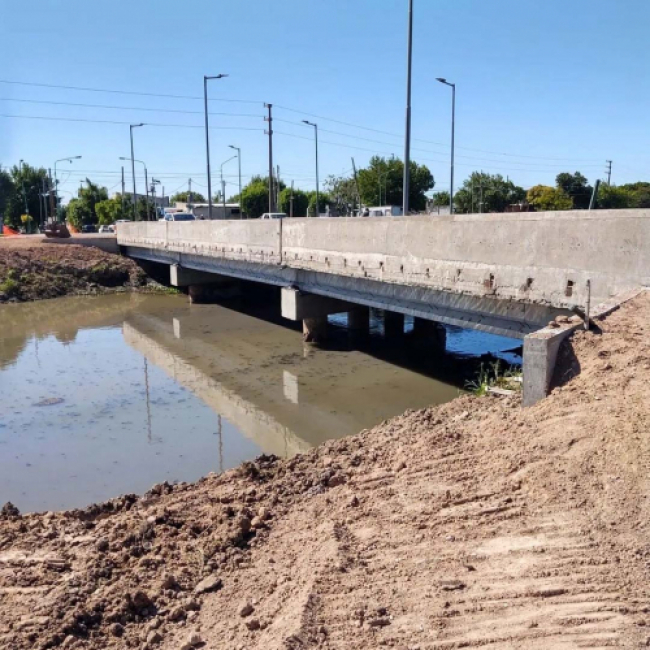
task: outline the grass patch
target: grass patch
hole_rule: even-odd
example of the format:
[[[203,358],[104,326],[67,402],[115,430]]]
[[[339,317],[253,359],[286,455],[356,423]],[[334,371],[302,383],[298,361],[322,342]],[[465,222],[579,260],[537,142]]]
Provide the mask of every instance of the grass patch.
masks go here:
[[[518,367],[508,366],[502,370],[501,366],[502,362],[498,360],[487,365],[481,364],[479,372],[476,378],[465,383],[466,389],[478,396],[483,396],[488,394],[490,388],[495,388],[517,392],[522,390],[522,370]]]

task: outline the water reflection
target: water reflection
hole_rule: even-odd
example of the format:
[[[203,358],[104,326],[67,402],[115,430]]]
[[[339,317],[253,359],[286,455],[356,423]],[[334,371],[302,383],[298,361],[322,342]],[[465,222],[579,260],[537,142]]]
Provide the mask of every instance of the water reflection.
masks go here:
[[[408,338],[397,346],[384,342],[375,319],[373,333],[363,350],[351,348],[342,322],[334,318],[333,338],[327,350],[304,346],[299,326],[281,320],[274,296],[227,308],[217,305],[189,305],[183,296],[126,295],[74,298],[30,304],[5,306],[0,309],[0,385],[6,398],[0,405],[0,502],[11,500],[22,510],[56,509],[81,506],[127,492],[143,492],[159,481],[194,480],[211,471],[223,471],[263,452],[290,457],[328,439],[352,434],[408,409],[448,401],[457,395],[464,381],[452,371],[462,366],[456,358],[442,360]],[[508,339],[491,344],[503,350],[514,344]]]

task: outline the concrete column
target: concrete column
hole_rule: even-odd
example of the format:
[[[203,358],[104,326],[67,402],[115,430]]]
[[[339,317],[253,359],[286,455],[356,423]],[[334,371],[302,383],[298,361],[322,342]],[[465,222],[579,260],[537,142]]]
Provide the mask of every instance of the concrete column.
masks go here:
[[[545,398],[550,389],[560,345],[564,339],[571,335],[577,326],[572,326],[559,329],[547,327],[527,335],[524,338],[523,353],[523,406],[530,406]]]
[[[370,326],[370,309],[362,306],[348,312],[348,328],[351,333],[368,335]]]
[[[399,337],[404,334],[404,315],[400,313],[384,310],[383,316],[384,322],[384,334],[386,338]]]
[[[413,332],[414,336],[424,339],[428,342],[432,343],[438,352],[444,352],[446,349],[446,329],[438,322],[426,319],[414,317]]]
[[[307,318],[303,319],[303,340],[308,343],[320,343],[325,341],[327,337],[327,331],[328,321],[327,316],[319,316],[321,317]]]

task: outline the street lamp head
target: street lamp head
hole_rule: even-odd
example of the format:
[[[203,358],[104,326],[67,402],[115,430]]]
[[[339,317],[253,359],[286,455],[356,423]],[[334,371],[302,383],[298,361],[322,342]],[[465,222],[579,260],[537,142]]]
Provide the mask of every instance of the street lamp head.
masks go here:
[[[204,76],[204,79],[208,80],[215,79],[219,79],[224,78],[230,76],[227,74],[217,74],[219,75],[211,76]]]
[[[236,150],[239,150],[239,148],[233,145],[229,145],[228,144],[229,148]]]
[[[72,160],[81,159],[82,157],[83,156],[80,155],[72,157]]]
[[[137,123],[139,124],[134,124],[130,125],[131,128],[142,127],[144,126],[144,123]]]
[[[436,78],[436,80],[442,83],[447,83],[447,82],[446,78]]]

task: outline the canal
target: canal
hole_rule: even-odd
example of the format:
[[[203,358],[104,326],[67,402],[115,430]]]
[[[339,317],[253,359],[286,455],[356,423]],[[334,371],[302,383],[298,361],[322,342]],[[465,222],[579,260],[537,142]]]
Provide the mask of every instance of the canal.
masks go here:
[[[124,493],[142,493],[161,481],[193,481],[210,472],[221,472],[265,452],[285,457],[304,452],[326,440],[353,434],[407,410],[450,401],[462,391],[466,377],[477,370],[478,356],[489,352],[517,364],[517,341],[466,330],[448,329],[446,356],[434,355],[425,342],[407,334],[399,342],[384,339],[380,317],[372,315],[370,338],[363,343],[351,341],[343,318],[331,317],[331,337],[324,349],[306,345],[296,324],[280,319],[278,297],[262,290],[245,301],[227,305],[189,305],[185,296],[125,294],[97,297],[78,297],[0,307],[0,502],[12,501],[22,511],[77,508]]]

